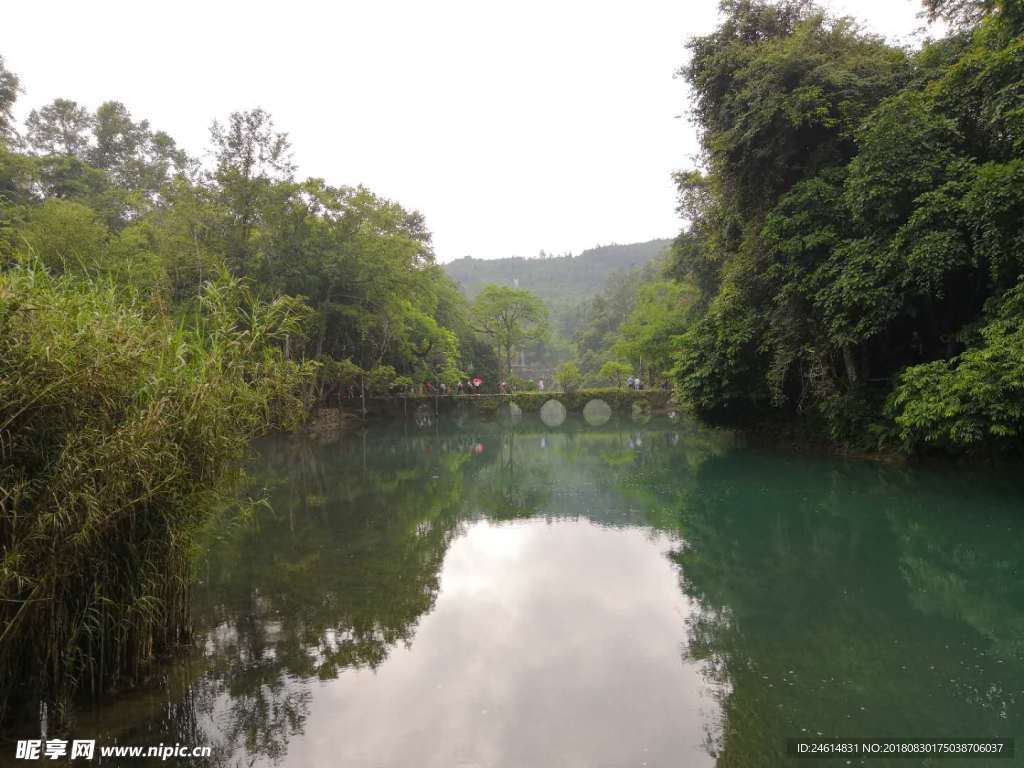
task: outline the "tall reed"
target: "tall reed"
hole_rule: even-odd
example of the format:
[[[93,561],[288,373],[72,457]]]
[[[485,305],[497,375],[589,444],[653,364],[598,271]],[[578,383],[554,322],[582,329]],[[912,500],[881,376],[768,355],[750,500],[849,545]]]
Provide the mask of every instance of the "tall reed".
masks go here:
[[[263,431],[292,423],[301,414],[300,388],[311,374],[310,367],[285,360],[281,340],[301,332],[302,306],[293,300],[259,301],[241,283],[224,278],[206,288],[193,314],[175,322],[137,293],[80,277],[53,275],[25,265],[0,273],[0,720],[36,710],[40,701],[50,701],[60,717],[77,689],[96,692],[135,681],[152,657],[184,641],[189,635],[190,564],[197,531],[212,509],[229,498],[250,440]]]

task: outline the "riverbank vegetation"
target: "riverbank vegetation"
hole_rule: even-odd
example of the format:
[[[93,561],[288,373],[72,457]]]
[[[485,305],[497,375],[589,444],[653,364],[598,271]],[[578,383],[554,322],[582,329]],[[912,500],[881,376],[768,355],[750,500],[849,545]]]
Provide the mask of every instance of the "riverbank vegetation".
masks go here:
[[[690,86],[703,149],[700,166],[675,175],[685,228],[664,258],[657,240],[629,250],[637,261],[571,317],[573,349],[544,350],[547,311],[535,295],[513,286],[482,287],[474,305],[436,263],[424,217],[366,189],[297,176],[287,136],[261,108],[234,113],[211,127],[209,152],[200,160],[115,100],[91,110],[67,98],[39,107],[19,126],[12,116],[20,81],[0,64],[0,718],[47,700],[63,708],[77,689],[98,691],[136,679],[149,659],[187,636],[189,565],[196,534],[212,510],[231,496],[249,440],[274,428],[293,426],[308,408],[364,389],[379,393],[482,378],[487,392],[512,375],[514,355],[528,347],[547,359],[565,390],[620,383],[633,372],[649,387],[674,385],[677,398],[705,419],[741,424],[776,419],[802,423],[856,447],[958,452],[1019,447],[1024,411],[1024,12],[1011,0],[926,0],[925,11],[948,22],[950,33],[915,50],[895,46],[804,0],[722,0],[723,21],[713,33],[691,40],[683,76]],[[543,265],[549,278],[579,264],[553,258]]]
[[[31,258],[53,273],[71,273],[130,286],[158,299],[168,313],[186,316],[209,280],[222,272],[246,281],[259,297],[293,296],[311,309],[304,331],[288,337],[287,357],[322,361],[319,385],[328,392],[337,384],[330,376],[351,374],[351,366],[331,366],[330,361],[347,361],[383,387],[389,374],[416,382],[432,378],[455,379],[465,370],[496,367],[488,346],[477,339],[469,324],[468,302],[435,261],[424,217],[362,187],[332,186],[320,178],[297,178],[287,135],[277,130],[270,115],[259,109],[234,113],[211,128],[211,143],[202,163],[179,148],[171,137],[134,118],[124,105],[111,100],[92,112],[73,101],[61,99],[32,112],[20,131],[7,116],[0,156],[0,257],[9,269]],[[4,91],[3,113],[9,116],[18,80],[4,69],[11,86]]]
[[[278,343],[303,320],[290,300],[260,301],[234,280],[211,284],[200,294],[192,323],[179,324],[137,294],[122,295],[117,288],[25,266],[0,274],[0,501],[0,543],[0,714],[32,712],[40,700],[56,703],[58,720],[77,687],[96,692],[134,680],[154,653],[167,652],[187,636],[193,540],[210,510],[229,498],[251,439],[270,428],[293,426],[303,407],[298,394],[310,368],[285,360]]]
[[[1023,17],[1014,3],[928,0],[924,11],[949,25],[949,34],[912,50],[893,45],[805,0],[724,0],[718,30],[689,42],[689,61],[680,73],[690,86],[702,148],[699,167],[675,174],[684,226],[668,257],[620,274],[583,308],[571,358],[585,385],[598,385],[623,364],[650,385],[671,378],[679,400],[705,420],[743,426],[785,422],[859,450],[974,452],[1018,448],[1024,423],[1024,352],[1022,288],[1024,231],[1024,92]]]
[[[670,271],[700,292],[684,332],[677,338],[675,380],[680,395],[705,417],[735,422],[783,412],[822,426],[834,440],[915,451],[934,446],[959,451],[992,446],[1018,446],[1024,422],[1024,338],[1021,334],[1024,222],[1024,18],[1015,2],[927,2],[927,12],[950,23],[951,33],[913,52],[895,47],[803,0],[773,4],[748,0],[726,0],[723,23],[712,34],[690,41],[690,60],[682,71],[694,95],[694,118],[702,136],[703,168],[677,174],[681,212],[689,223],[675,243]]]
[[[12,118],[20,81],[0,60],[0,660],[0,719],[36,713],[41,700],[55,705],[58,720],[77,689],[98,692],[138,680],[152,656],[170,650],[188,635],[190,566],[196,536],[212,511],[232,497],[250,439],[270,430],[295,426],[309,406],[337,395],[347,383],[380,392],[497,368],[494,353],[471,329],[468,301],[436,265],[423,217],[360,187],[331,186],[319,178],[297,179],[287,138],[262,109],[236,113],[213,125],[206,162],[191,157],[169,137],[112,100],[93,111],[65,98],[37,108],[20,127]]]

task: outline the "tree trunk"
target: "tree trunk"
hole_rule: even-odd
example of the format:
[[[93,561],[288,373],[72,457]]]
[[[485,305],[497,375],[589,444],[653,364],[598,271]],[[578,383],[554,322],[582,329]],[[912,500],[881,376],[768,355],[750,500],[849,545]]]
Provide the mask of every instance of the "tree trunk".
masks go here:
[[[849,344],[842,345],[842,352],[845,369],[848,380],[851,385],[856,385],[859,380],[855,357],[852,349]]]
[[[323,300],[320,307],[320,325],[317,344],[317,350],[316,355],[318,359],[322,355],[326,332],[327,319],[326,308],[333,290],[333,281],[329,281]]]

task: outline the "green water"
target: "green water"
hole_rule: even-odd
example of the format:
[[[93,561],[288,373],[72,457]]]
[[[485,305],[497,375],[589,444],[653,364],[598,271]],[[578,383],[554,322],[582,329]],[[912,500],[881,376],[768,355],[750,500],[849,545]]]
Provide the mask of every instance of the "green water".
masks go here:
[[[70,735],[128,744],[174,743],[210,745],[215,757],[196,764],[447,768],[520,767],[848,765],[845,760],[794,760],[784,755],[787,736],[879,737],[1024,736],[1024,485],[1011,474],[946,466],[907,468],[787,454],[741,446],[732,436],[684,423],[610,423],[598,428],[571,421],[554,430],[528,418],[513,428],[473,422],[395,424],[320,443],[288,437],[263,442],[251,473],[271,504],[219,533],[201,564],[195,596],[196,651],[147,689],[80,713]],[[938,765],[1011,765],[1015,760],[942,761]]]

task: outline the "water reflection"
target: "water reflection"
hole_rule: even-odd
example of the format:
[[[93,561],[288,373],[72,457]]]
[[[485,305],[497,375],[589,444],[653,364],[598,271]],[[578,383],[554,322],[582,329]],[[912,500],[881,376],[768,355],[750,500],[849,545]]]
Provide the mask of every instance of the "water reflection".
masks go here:
[[[721,733],[712,744],[720,765],[745,765],[759,753],[768,764],[785,762],[780,735],[943,736],[966,733],[976,737],[1021,735],[1024,688],[1024,581],[1020,580],[1024,563],[1019,484],[991,476],[949,475],[947,470],[904,470],[739,452],[707,460],[696,474],[694,486],[681,494],[677,520],[687,539],[672,557],[681,567],[681,587],[700,607],[691,620],[686,656],[704,661],[706,678],[723,683]]]
[[[611,422],[600,429],[569,418],[559,431],[526,417],[514,428],[462,419],[458,429],[401,425],[343,437],[325,445],[286,437],[265,442],[252,475],[271,501],[249,520],[218,533],[201,565],[196,609],[197,651],[169,670],[164,685],[84,715],[75,729],[135,743],[212,743],[218,764],[423,766],[782,765],[786,736],[1021,735],[1024,682],[1024,543],[1020,483],[997,475],[874,466],[766,453],[735,446],[730,436],[682,423]]]

